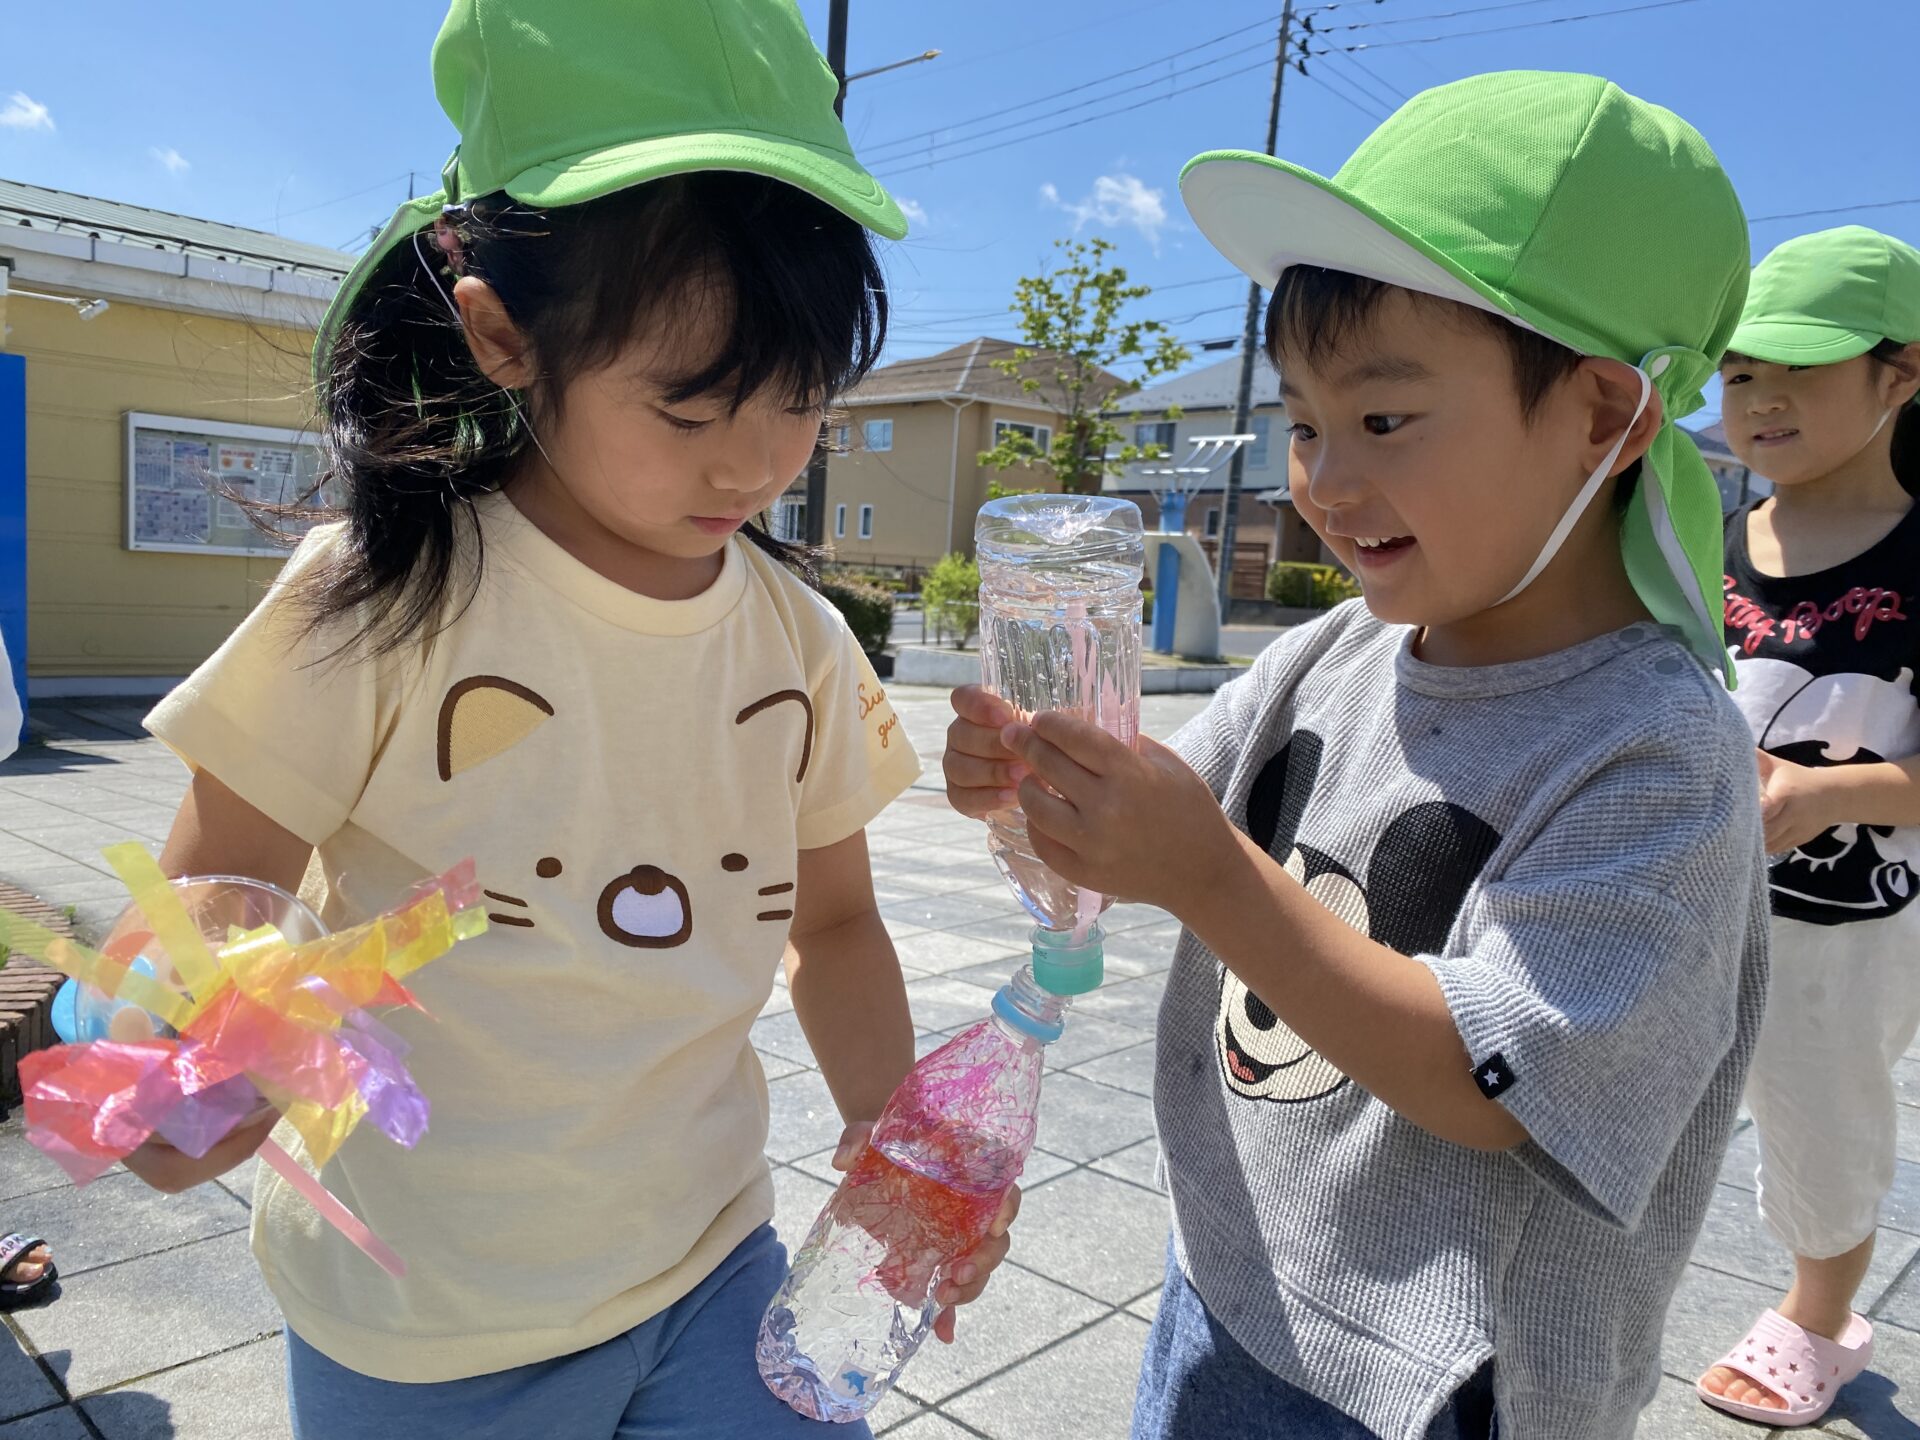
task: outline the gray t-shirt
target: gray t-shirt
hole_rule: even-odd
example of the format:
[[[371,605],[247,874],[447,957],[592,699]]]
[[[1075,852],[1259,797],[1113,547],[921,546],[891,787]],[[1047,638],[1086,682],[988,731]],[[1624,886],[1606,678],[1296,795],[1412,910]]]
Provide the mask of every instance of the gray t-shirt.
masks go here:
[[[1639,624],[1539,659],[1483,668],[1440,668],[1412,657],[1410,629],[1383,625],[1355,601],[1276,643],[1173,740],[1238,824],[1354,928],[1433,967],[1485,1092],[1506,1106],[1532,1138],[1508,1153],[1483,1153],[1439,1139],[1368,1095],[1295,1036],[1190,933],[1182,933],[1161,1016],[1155,1103],[1183,1268],[1217,1319],[1265,1366],[1393,1440],[1417,1440],[1451,1392],[1492,1357],[1502,1434],[1534,1440],[1625,1438],[1656,1387],[1662,1320],[1715,1186],[1765,1000],[1768,916],[1752,739],[1728,697],[1666,631]]]

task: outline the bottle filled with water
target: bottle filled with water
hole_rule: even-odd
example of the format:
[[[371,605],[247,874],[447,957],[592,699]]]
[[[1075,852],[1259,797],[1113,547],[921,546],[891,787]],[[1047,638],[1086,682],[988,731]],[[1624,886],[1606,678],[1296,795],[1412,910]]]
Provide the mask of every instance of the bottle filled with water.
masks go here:
[[[1025,717],[1046,710],[1063,710],[1100,727],[1130,745],[1138,731],[1141,651],[1141,592],[1145,553],[1140,511],[1131,502],[1103,496],[1033,494],[1001,498],[982,507],[976,525],[976,551],[980,572],[980,646],[984,683]],[[1111,899],[1075,887],[1054,874],[1034,855],[1023,812],[1016,806],[989,817],[989,844],[994,860],[1022,905],[1044,928],[1081,934]]]

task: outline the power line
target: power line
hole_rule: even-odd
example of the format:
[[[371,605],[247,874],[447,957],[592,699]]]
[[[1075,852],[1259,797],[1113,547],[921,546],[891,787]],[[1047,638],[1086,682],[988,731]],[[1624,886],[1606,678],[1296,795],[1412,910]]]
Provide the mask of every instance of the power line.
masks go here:
[[[1703,0],[1651,0],[1651,2],[1610,10],[1590,12],[1504,26],[1488,27],[1445,34],[1346,46],[1331,46],[1327,49],[1370,50],[1429,44],[1478,36],[1511,32],[1701,3]]]
[[[322,209],[370,194],[409,179],[416,172],[408,171],[385,179],[356,191],[287,211],[277,213],[276,222]]]
[[[1333,50],[1332,54],[1375,85],[1389,93],[1392,99],[1382,99],[1382,103],[1390,110],[1397,108],[1398,104],[1408,101],[1411,97],[1393,85],[1375,71],[1364,64],[1359,57],[1344,50]],[[1377,92],[1369,91],[1377,97]]]
[[[1308,34],[1325,34],[1426,21],[1447,20],[1494,12],[1560,2],[1560,0],[1505,0],[1501,3],[1447,12],[1418,15],[1395,16],[1382,19],[1374,19],[1335,26],[1316,26],[1311,19],[1311,12],[1302,24]],[[1328,4],[1323,10],[1335,10],[1342,7]]]
[[[1183,97],[1197,90],[1267,67],[1265,60],[1191,84],[1167,95],[1155,96],[1113,109],[956,154],[933,157],[916,163],[878,173],[883,180],[1024,143],[1152,105]],[[1029,119],[1033,124],[1048,120],[1050,116],[1044,113]]]
[[[1903,199],[1796,212],[1791,212],[1749,217],[1749,224],[1795,219],[1812,218],[1847,213],[1905,207],[1920,204],[1920,196]]]
[[[1232,31],[1195,46],[1174,52],[1141,66],[1135,66],[1046,95],[910,135],[862,147],[862,155],[872,159],[876,151],[909,152],[940,144],[964,144],[1029,123],[1040,117],[1027,117],[969,135],[951,134],[986,120],[1003,119],[1007,114],[1105,84],[1146,69],[1156,69],[1176,57],[1207,48],[1242,32]],[[1205,68],[1240,58],[1235,51],[1192,63],[1189,67],[1107,94],[1094,96],[1047,112],[1049,117],[1114,100],[1141,84],[1176,80]],[[905,158],[904,152],[892,158]]]
[[[1388,117],[1370,104],[1363,104],[1341,89],[1335,88],[1326,74],[1307,71],[1302,64],[1299,68],[1300,74],[1371,121],[1379,123]]]
[[[947,125],[937,125],[928,131],[916,131],[886,140],[878,140],[869,146],[860,146],[861,156],[872,156],[876,150],[898,150],[903,147],[917,148],[911,143],[962,129],[990,119],[1002,119],[1017,109],[1030,109],[1081,91],[1131,75],[1138,75],[1142,69],[1156,69],[1170,60],[1175,60],[1232,38],[1271,25],[1271,19],[1259,19],[1250,25],[1244,25],[1189,46],[1183,50],[1172,50],[1141,65],[1132,65],[1078,84],[1070,84],[1066,90],[1058,90],[1007,106],[1003,106],[957,121],[948,121]],[[960,140],[971,140],[980,136],[960,136]],[[1103,96],[1108,100],[1116,100],[1117,96]]]

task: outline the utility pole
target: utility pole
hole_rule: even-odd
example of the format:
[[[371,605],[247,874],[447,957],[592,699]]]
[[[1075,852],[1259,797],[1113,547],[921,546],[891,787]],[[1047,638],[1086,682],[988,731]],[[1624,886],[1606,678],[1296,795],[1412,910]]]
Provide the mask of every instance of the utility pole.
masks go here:
[[[1229,463],[1217,560],[1217,586],[1222,624],[1227,623],[1230,611],[1234,551],[1247,445],[1235,448]],[[1248,434],[1251,428],[1252,387],[1259,342],[1261,286],[1253,281],[1249,289],[1242,342],[1242,355],[1233,426],[1234,434]],[[1275,155],[1284,81],[1289,61],[1290,32],[1294,13],[1294,0],[1286,0],[1280,22],[1273,86],[1266,133],[1265,154]]]
[[[829,454],[824,429],[807,467],[805,491],[806,544],[817,547],[824,545]],[[827,60],[839,84],[833,106],[836,116],[842,116],[847,87],[846,54],[849,0],[830,0],[827,42]]]

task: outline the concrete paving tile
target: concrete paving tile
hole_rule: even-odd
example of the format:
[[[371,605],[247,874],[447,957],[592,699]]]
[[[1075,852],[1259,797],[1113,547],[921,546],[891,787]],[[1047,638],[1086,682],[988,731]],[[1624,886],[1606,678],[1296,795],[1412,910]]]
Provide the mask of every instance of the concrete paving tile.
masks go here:
[[[1160,1162],[1160,1148],[1157,1138],[1151,1138],[1092,1162],[1090,1169],[1128,1181],[1145,1189],[1164,1194],[1164,1189],[1157,1181],[1156,1172]]]
[[[1121,980],[1111,979],[1095,991],[1077,998],[1075,1009],[1080,1012],[1132,1025],[1150,1034],[1157,1030],[1161,1002],[1165,987],[1166,975],[1162,972],[1138,978]]]
[[[769,1083],[770,1123],[767,1153],[780,1161],[787,1161],[837,1146],[844,1126],[825,1081],[818,1071],[806,1070]]]
[[[1113,934],[1103,946],[1108,977],[1114,979],[1164,973],[1171,966],[1181,930],[1179,923],[1156,922]]]
[[[1731,1277],[1695,1264],[1687,1265],[1669,1308],[1662,1346],[1662,1369],[1668,1374],[1690,1383],[1746,1333],[1760,1314],[1781,1299],[1781,1292],[1767,1285]]]
[[[286,1401],[284,1338],[273,1336],[85,1399],[80,1405],[107,1440],[266,1440],[290,1440],[291,1430]]]
[[[1726,1157],[1722,1165],[1719,1178],[1721,1184],[1750,1193],[1757,1193],[1756,1167],[1758,1163],[1759,1145],[1757,1128],[1749,1120],[1737,1128],[1730,1142]]]
[[[753,1024],[750,1033],[751,1044],[764,1055],[770,1055],[810,1067],[816,1062],[796,1014],[789,1010],[764,1016]]]
[[[1074,1074],[1150,1098],[1153,1092],[1156,1046],[1151,1040],[1082,1062],[1071,1067]]]
[[[1920,1164],[1896,1159],[1893,1185],[1881,1207],[1881,1226],[1920,1235]]]
[[[1873,1368],[1842,1390],[1822,1427],[1828,1432],[1861,1440],[1911,1440],[1920,1430],[1920,1334],[1888,1323],[1876,1325]]]
[[[1126,1311],[1151,1324],[1157,1316],[1164,1290],[1157,1287],[1154,1291],[1132,1302],[1125,1307]]]
[[[923,1412],[918,1416],[895,1428],[883,1432],[892,1440],[977,1440],[977,1432],[963,1428],[951,1420],[934,1413]],[[0,1440],[5,1440],[5,1432],[0,1430]]]
[[[39,1366],[22,1348],[11,1331],[0,1325],[0,1423],[31,1412],[43,1410],[60,1402],[61,1397]],[[6,1434],[5,1428],[0,1428],[0,1437]]]
[[[917,1402],[899,1392],[897,1388],[885,1397],[868,1418],[870,1429],[877,1435],[894,1433],[901,1427],[925,1414],[924,1408]]]
[[[1010,1262],[998,1268],[980,1299],[964,1307],[959,1314],[955,1344],[946,1345],[931,1337],[903,1374],[899,1388],[921,1401],[935,1404],[993,1374],[1028,1359],[1045,1346],[1099,1319],[1108,1308]]]
[[[1717,1186],[1692,1259],[1710,1268],[1773,1288],[1777,1295],[1784,1294],[1792,1279],[1792,1258],[1759,1217],[1753,1195],[1726,1185]],[[1871,1306],[1920,1250],[1920,1238],[1882,1229],[1873,1262],[1862,1288],[1860,1304]]]
[[[1910,1105],[1920,1105],[1920,1058],[1910,1054],[1895,1063],[1894,1074],[1897,1095],[1900,1103]]]
[[[281,1318],[253,1263],[244,1233],[235,1233],[63,1280],[61,1298],[47,1308],[14,1313],[14,1320],[76,1398],[272,1334],[281,1327]]]
[[[1897,1109],[1897,1155],[1900,1160],[1920,1163],[1920,1108],[1908,1105],[1899,1105]]]
[[[59,1166],[27,1140],[19,1111],[15,1110],[12,1119],[0,1125],[0,1202],[12,1201],[21,1196],[64,1187],[71,1188],[71,1182]],[[16,1223],[7,1223],[1,1234],[20,1228]]]
[[[1127,1434],[1148,1325],[1132,1315],[1118,1313],[1016,1367],[991,1378],[943,1405],[943,1410],[997,1440],[1086,1440],[1090,1437],[1119,1437]]]
[[[1014,1229],[1012,1258],[1022,1265],[1082,1293],[1114,1305],[1125,1304],[1148,1292],[1163,1279],[1171,1213],[1167,1200],[1118,1179],[1080,1169],[1036,1189],[1026,1197]]]
[[[1018,946],[949,931],[931,931],[899,942],[895,947],[901,961],[933,974],[957,974],[976,983],[988,983],[975,977],[981,973],[998,974],[992,985],[1001,983],[1030,956],[1030,947],[1023,944]]]
[[[961,867],[916,869],[899,872],[894,882],[896,887],[924,895],[933,895],[966,892],[984,887],[976,866]]]
[[[0,1440],[91,1440],[90,1433],[75,1410],[66,1405],[6,1424],[0,1424]]]
[[[952,933],[994,943],[1016,952],[1030,952],[1032,931],[1036,927],[1031,917],[1016,908],[1011,908],[989,919],[948,927]]]
[[[972,1024],[988,1017],[994,991],[946,976],[936,976],[907,983],[906,990],[916,1030],[949,1031]]]
[[[134,1175],[123,1171],[106,1175],[83,1188],[67,1185],[15,1199],[6,1205],[5,1227],[44,1235],[57,1247],[56,1261],[65,1280],[95,1269],[244,1228],[250,1219],[248,1209],[217,1184],[206,1184],[174,1196],[155,1191]]]
[[[804,1241],[817,1216],[835,1189],[836,1185],[782,1165],[772,1170],[775,1201],[774,1227],[781,1242],[786,1246],[790,1259]]]
[[[1098,1058],[1130,1049],[1146,1040],[1149,1034],[1132,1026],[1090,1015],[1080,1015],[1069,1009],[1065,1031],[1060,1038],[1046,1048],[1046,1061],[1049,1071],[1073,1069]]]
[[[1046,1149],[1078,1161],[1088,1161],[1117,1151],[1155,1133],[1150,1103],[1144,1096],[1098,1084],[1069,1072],[1049,1075],[1043,1085],[1037,1144]]]
[[[924,930],[942,930],[992,919],[1006,913],[1011,901],[1002,902],[970,894],[922,895],[880,907],[883,917],[919,927]]]
[[[1694,1393],[1691,1380],[1683,1382],[1670,1376],[1663,1376],[1656,1397],[1640,1415],[1636,1432],[1637,1440],[1765,1440],[1772,1433],[1763,1427],[1745,1423],[1710,1408],[1700,1401]]]

